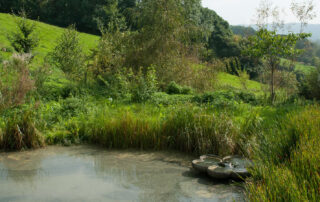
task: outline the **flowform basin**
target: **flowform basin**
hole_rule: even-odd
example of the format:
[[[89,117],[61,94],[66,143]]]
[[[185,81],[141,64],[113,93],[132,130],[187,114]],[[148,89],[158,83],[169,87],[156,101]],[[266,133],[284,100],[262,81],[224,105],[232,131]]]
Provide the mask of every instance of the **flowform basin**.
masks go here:
[[[252,166],[252,162],[248,159],[244,158],[240,156],[229,156],[222,158],[218,156],[214,155],[202,155],[204,156],[200,156],[200,159],[194,160],[192,161],[192,165],[195,170],[202,173],[206,173],[211,177],[217,179],[229,179],[242,180],[250,176],[250,174],[247,168],[251,166]]]

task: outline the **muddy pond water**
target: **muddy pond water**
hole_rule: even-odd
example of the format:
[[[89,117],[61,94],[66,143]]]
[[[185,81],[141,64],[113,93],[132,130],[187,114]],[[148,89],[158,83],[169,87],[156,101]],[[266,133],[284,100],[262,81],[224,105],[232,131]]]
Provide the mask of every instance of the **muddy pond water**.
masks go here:
[[[244,198],[243,189],[236,184],[216,182],[204,176],[198,176],[189,170],[191,158],[180,153],[166,152],[112,151],[94,147],[82,146],[75,146],[73,147],[47,147],[39,150],[31,151],[8,153],[0,153],[0,201],[121,201],[143,201],[147,202],[154,201],[243,201]]]

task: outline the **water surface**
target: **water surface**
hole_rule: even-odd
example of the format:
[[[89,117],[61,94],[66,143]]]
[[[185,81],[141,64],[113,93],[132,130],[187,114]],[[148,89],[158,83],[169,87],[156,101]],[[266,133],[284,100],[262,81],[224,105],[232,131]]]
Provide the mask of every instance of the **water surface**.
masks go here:
[[[166,152],[109,151],[94,147],[80,146],[73,147],[49,147],[33,151],[29,151],[13,153],[0,153],[0,201],[143,201],[147,202],[152,201],[239,201],[243,200],[243,191],[239,186],[214,182],[213,180],[205,177],[200,177],[189,171],[191,158],[181,154]]]

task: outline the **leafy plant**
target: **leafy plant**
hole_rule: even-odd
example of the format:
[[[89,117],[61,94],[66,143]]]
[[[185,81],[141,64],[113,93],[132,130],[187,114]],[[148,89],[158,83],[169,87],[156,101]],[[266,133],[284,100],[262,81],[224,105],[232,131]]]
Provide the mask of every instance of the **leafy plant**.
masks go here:
[[[80,43],[79,35],[76,30],[74,24],[64,31],[64,32],[57,41],[57,45],[51,53],[49,53],[49,57],[51,60],[51,64],[59,68],[71,79],[76,81],[80,81],[84,79],[85,71],[84,66],[85,68],[85,56],[83,52],[82,47]]]
[[[157,88],[157,82],[156,73],[154,67],[150,67],[149,69],[148,67],[146,74],[144,75],[141,68],[135,76],[132,82],[132,90],[131,88],[132,96],[132,101],[135,102],[144,102],[150,99],[152,95],[156,92]]]
[[[0,110],[6,108],[17,106],[22,104],[25,102],[27,94],[34,89],[34,81],[30,78],[29,69],[29,63],[31,56],[30,54],[24,54],[20,55],[18,54],[14,54],[9,61],[4,62],[0,67]]]
[[[17,52],[22,53],[30,53],[34,48],[38,46],[39,42],[38,36],[35,32],[36,28],[36,24],[31,22],[27,19],[26,11],[22,11],[20,14],[20,18],[16,18],[17,31],[10,33],[7,37],[10,42],[12,46]]]
[[[2,145],[0,144],[4,150],[16,150],[36,148],[42,147],[44,145],[44,141],[43,137],[37,129],[36,129],[33,116],[35,115],[30,111],[23,111],[22,113],[18,114],[15,113],[6,120],[6,124],[2,136]]]
[[[270,73],[270,89],[271,101],[274,102],[275,100],[275,85],[276,79],[275,74],[277,70],[279,70],[281,58],[292,58],[301,53],[301,50],[296,49],[295,44],[296,46],[297,41],[304,39],[310,36],[310,34],[300,33],[302,34],[296,34],[290,33],[284,36],[276,33],[276,31],[269,31],[263,28],[257,32],[255,36],[249,37],[250,44],[248,46],[243,52],[244,54],[262,58],[265,62],[265,66]]]

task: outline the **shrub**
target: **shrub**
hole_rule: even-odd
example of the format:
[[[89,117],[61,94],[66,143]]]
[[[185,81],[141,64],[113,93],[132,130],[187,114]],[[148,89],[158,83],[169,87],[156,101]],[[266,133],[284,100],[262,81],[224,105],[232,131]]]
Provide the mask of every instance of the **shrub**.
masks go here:
[[[40,94],[44,87],[44,83],[50,78],[48,78],[51,73],[50,68],[48,64],[43,64],[45,65],[40,66],[32,71],[31,72],[33,78],[35,82],[35,86],[38,92],[39,92]]]
[[[124,69],[120,69],[113,73],[112,72],[106,73],[102,76],[101,75],[97,76],[97,80],[96,81],[98,85],[98,88],[102,90],[99,91],[105,96],[111,97],[116,99],[120,99],[129,98],[130,96],[131,80],[133,76],[132,70],[123,68]]]
[[[64,117],[71,117],[75,116],[80,113],[86,112],[85,103],[84,101],[78,98],[72,97],[62,100],[62,106],[61,104],[60,114]]]
[[[27,18],[26,14],[23,10],[20,14],[21,18],[16,17],[16,24],[18,29],[14,32],[8,35],[8,39],[15,50],[20,53],[30,53],[34,48],[38,46],[39,42],[38,36],[34,33],[35,29],[36,29],[36,25],[35,23],[31,23]]]
[[[138,73],[135,75],[133,80],[131,92],[132,92],[132,101],[135,102],[144,102],[150,99],[152,96],[157,90],[157,81],[155,69],[153,67],[149,67],[145,75],[143,73],[141,68]]]
[[[39,131],[36,129],[33,116],[34,116],[31,111],[25,111],[20,114],[14,114],[6,120],[5,127],[2,136],[2,149],[7,150],[16,150],[36,148],[42,147],[44,144],[43,138]]]
[[[182,87],[175,82],[173,81],[171,82],[170,82],[167,88],[167,91],[165,91],[169,94],[180,94],[182,90]]]
[[[29,63],[31,55],[29,54],[21,54],[23,55],[14,54],[9,61],[4,62],[2,66],[0,66],[0,110],[5,108],[17,106],[22,104],[25,102],[27,94],[34,88],[34,81],[30,78],[29,69]]]
[[[39,89],[39,93],[45,101],[46,100],[53,100],[58,101],[60,98],[65,99],[69,97],[76,96],[81,96],[87,93],[85,88],[79,88],[79,87],[78,83],[70,81],[70,80],[58,78],[48,78],[43,84],[42,88]]]
[[[49,55],[50,60],[51,64],[57,67],[63,71],[67,76],[69,78],[73,80],[79,81],[84,79],[84,72],[85,56],[81,47],[80,42],[79,35],[75,29],[75,25],[68,27],[60,37],[57,42],[57,44],[53,51]]]
[[[181,86],[176,83],[177,82],[172,81],[172,83],[171,81],[167,87],[167,88],[166,92],[171,95],[174,94],[186,94],[184,95],[190,94],[194,91],[193,90],[191,87],[185,86]]]
[[[308,75],[306,77],[302,87],[302,93],[306,98],[311,99],[316,99],[320,100],[320,68],[318,68],[314,70]]]
[[[181,94],[188,95],[193,93],[193,89],[191,87],[187,86],[183,86],[181,90]]]

